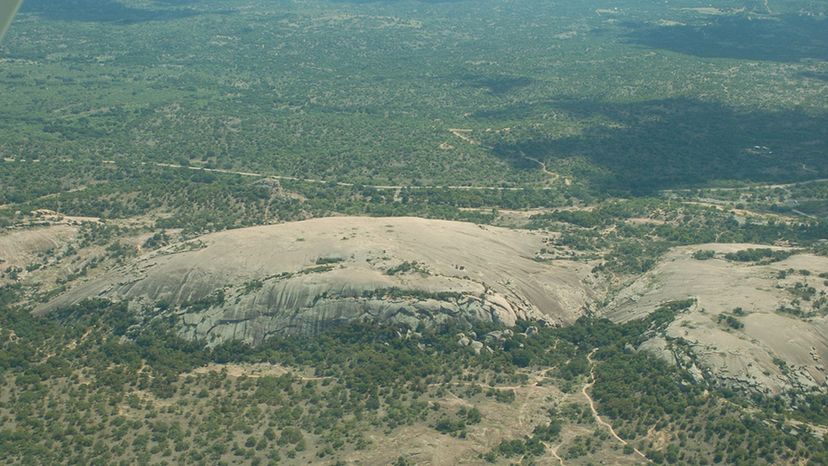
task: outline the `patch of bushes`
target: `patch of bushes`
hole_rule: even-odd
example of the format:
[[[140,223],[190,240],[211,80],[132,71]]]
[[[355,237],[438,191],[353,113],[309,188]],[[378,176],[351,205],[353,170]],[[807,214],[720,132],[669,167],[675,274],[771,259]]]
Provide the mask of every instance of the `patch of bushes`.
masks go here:
[[[715,251],[711,250],[697,250],[692,254],[692,258],[698,260],[708,260],[714,257],[715,255]]]
[[[731,315],[724,314],[720,314],[717,318],[717,323],[724,323],[728,327],[732,329],[739,330],[744,328],[744,324],[740,320],[735,317]]]
[[[731,253],[727,253],[724,257],[728,260],[736,262],[759,262],[766,263],[777,262],[786,259],[794,253],[786,250],[777,250],[766,248],[750,248]]]
[[[414,261],[405,261],[401,263],[386,270],[385,274],[390,276],[407,273],[412,271],[425,272],[425,270],[418,262]]]

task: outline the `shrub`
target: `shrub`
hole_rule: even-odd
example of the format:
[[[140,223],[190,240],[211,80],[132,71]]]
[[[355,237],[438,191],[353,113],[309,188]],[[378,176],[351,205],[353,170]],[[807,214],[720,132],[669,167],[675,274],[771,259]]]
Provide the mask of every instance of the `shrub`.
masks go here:
[[[715,255],[715,251],[711,250],[696,250],[692,255],[693,259],[700,260],[707,260],[713,258]]]

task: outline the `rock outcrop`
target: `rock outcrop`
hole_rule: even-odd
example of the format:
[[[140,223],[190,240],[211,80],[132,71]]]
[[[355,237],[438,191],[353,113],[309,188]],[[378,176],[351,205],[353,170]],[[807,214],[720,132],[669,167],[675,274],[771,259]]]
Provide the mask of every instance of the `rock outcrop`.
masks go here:
[[[710,244],[678,248],[669,252],[654,269],[646,273],[617,295],[604,311],[611,320],[622,322],[642,317],[669,301],[696,298],[696,304],[688,311],[679,315],[663,334],[644,344],[641,348],[686,368],[698,378],[703,373],[708,380],[738,389],[771,394],[794,390],[824,388],[828,379],[823,362],[828,356],[828,285],[824,277],[828,274],[828,258],[799,253],[780,261],[769,263],[736,262],[724,259],[725,253],[754,248],[768,247],[746,244]],[[715,258],[698,260],[692,257],[696,250],[715,250]]]
[[[532,259],[543,246],[544,234],[456,222],[408,218],[331,217],[291,223],[226,231],[175,244],[145,256],[100,278],[72,289],[40,309],[42,313],[92,297],[102,297],[115,301],[126,300],[135,312],[148,316],[160,314],[178,316],[182,335],[214,344],[234,338],[255,344],[272,335],[315,334],[333,325],[356,320],[395,322],[413,327],[451,321],[463,323],[482,321],[512,326],[520,319],[534,320],[554,326],[573,322],[593,299],[583,280],[589,273],[589,265],[566,261],[547,263]]]

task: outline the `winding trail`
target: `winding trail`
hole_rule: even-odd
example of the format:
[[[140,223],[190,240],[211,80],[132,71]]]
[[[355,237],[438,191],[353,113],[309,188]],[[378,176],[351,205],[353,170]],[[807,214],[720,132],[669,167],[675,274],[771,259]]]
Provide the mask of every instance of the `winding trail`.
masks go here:
[[[611,424],[602,419],[596,409],[594,401],[587,391],[595,385],[595,363],[592,357],[599,348],[595,348],[587,355],[587,359],[590,366],[590,381],[581,389],[589,404],[594,418],[598,424],[606,427],[612,437],[625,446],[629,445],[632,446],[631,444],[619,436]],[[643,459],[648,462],[651,462],[642,452],[633,446],[633,451]]]
[[[565,464],[563,460],[559,455],[557,452],[558,448],[560,448],[560,445],[554,447],[547,442],[542,442],[546,448],[551,454],[559,463],[561,466],[565,466]]]
[[[520,151],[521,156],[526,160],[528,160],[537,164],[543,173],[554,180],[558,180],[560,177],[557,173],[547,170],[547,164],[538,159],[527,155],[522,151]]]
[[[450,133],[460,139],[469,144],[479,146],[490,151],[494,151],[496,147],[485,145],[469,136],[474,131],[470,129],[448,128]],[[543,173],[554,180],[558,180],[560,177],[558,174],[548,170],[547,165],[539,159],[526,155],[524,151],[520,150],[519,153],[522,158],[538,165]]]

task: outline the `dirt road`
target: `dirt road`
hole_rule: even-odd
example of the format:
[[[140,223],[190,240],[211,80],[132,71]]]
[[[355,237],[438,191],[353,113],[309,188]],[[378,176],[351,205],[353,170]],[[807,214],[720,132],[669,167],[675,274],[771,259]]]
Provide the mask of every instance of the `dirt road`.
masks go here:
[[[716,192],[747,191],[753,189],[777,189],[793,187],[806,185],[825,182],[828,182],[828,178],[815,179],[788,183],[764,184],[738,187],[704,187],[680,189],[669,189],[661,190],[661,193],[667,194],[676,193],[685,193],[697,191]]]
[[[587,391],[595,385],[595,363],[592,358],[592,357],[599,348],[595,348],[586,356],[590,366],[590,381],[581,389],[589,404],[593,416],[598,424],[607,428],[612,437],[625,446],[630,444],[626,440],[622,439],[617,433],[611,424],[602,419],[596,409],[594,401]],[[648,462],[650,461],[643,453],[633,446],[633,451],[643,459]]]
[[[378,190],[388,190],[395,191],[404,189],[415,190],[440,189],[463,191],[521,191],[526,189],[547,190],[560,189],[553,186],[526,186],[514,187],[492,186],[458,185],[378,185],[364,184],[282,175],[267,174],[254,172],[180,165],[176,164],[157,162],[142,162],[140,164],[173,169],[184,169],[214,173],[231,174],[247,177],[264,178],[319,184],[330,184],[346,187],[360,186]],[[753,189],[770,189],[791,187],[824,182],[828,182],[828,177],[797,182],[780,184],[769,184],[727,188],[713,188],[669,189],[661,190],[661,194],[683,193],[701,190],[712,192],[743,191]],[[539,165],[542,171],[547,175],[556,179],[560,178],[557,173],[549,171],[544,163],[537,159],[526,156],[525,158]],[[117,162],[110,160],[105,160],[101,163],[113,165]],[[5,159],[6,162],[26,162],[12,159]],[[28,160],[28,162],[37,162],[40,160]]]
[[[405,189],[415,190],[438,189],[442,189],[462,191],[521,191],[528,187],[475,186],[471,185],[380,185],[360,184],[325,180],[321,179],[305,178],[281,175],[273,175],[250,172],[211,168],[179,165],[159,162],[150,164],[159,167],[178,169],[189,169],[189,170],[238,175],[247,177],[268,178],[278,180],[284,180],[318,184],[332,184],[345,187],[362,186],[368,188],[379,190],[391,190],[393,191]],[[534,186],[528,188],[542,190],[551,190],[557,188],[546,186]],[[104,163],[114,164],[114,161],[104,161]],[[148,163],[142,162],[142,166]]]

